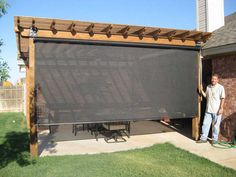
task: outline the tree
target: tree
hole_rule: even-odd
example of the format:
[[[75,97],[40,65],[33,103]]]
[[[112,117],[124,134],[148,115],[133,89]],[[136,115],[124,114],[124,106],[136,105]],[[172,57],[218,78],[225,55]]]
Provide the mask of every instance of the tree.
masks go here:
[[[10,68],[9,69],[8,63],[1,58],[0,59],[0,82],[3,83],[1,82],[5,81],[10,78],[9,72]]]
[[[6,1],[7,0],[0,0],[0,17],[1,17],[8,12],[7,11],[6,9],[10,6],[9,5]]]
[[[9,69],[8,63],[1,58],[0,59],[0,86],[4,80],[5,81],[10,78],[9,72],[10,68]],[[1,17],[8,12],[6,10],[9,6],[9,4],[5,1],[7,0],[0,0],[0,17]],[[0,48],[3,44],[3,43],[1,39],[0,40]],[[0,51],[1,53],[1,48]]]

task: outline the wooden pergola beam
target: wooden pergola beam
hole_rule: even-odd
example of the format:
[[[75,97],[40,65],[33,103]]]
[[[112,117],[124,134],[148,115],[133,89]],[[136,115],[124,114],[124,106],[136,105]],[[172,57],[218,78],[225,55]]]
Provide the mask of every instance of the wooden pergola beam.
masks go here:
[[[121,35],[113,35],[109,38],[104,34],[97,34],[92,37],[87,33],[77,32],[76,35],[72,35],[70,32],[66,31],[59,31],[55,34],[52,34],[52,32],[48,30],[40,30],[37,32],[37,36],[40,37],[45,38],[70,39],[79,40],[77,39],[86,40],[108,41],[119,42],[126,42],[143,43],[147,43],[158,44],[169,45],[188,46],[196,46],[195,41],[189,40],[183,43],[180,39],[174,39],[171,41],[165,38],[159,38],[158,41],[150,37],[145,37],[141,40],[135,36],[130,35],[128,38],[125,38]],[[23,33],[22,31],[21,33],[21,37],[24,38],[28,38],[29,36],[29,29],[24,29]]]
[[[129,36],[138,36],[142,41],[142,38],[152,38],[156,39],[163,38],[171,40],[174,39],[182,39],[183,43],[186,40],[205,42],[209,37],[208,33],[204,32],[200,32],[198,37],[198,31],[190,31],[189,35],[185,37],[185,33],[181,34],[183,32],[187,30],[170,29],[164,28],[151,27],[122,25],[105,24],[101,23],[96,23],[77,21],[65,20],[55,19],[51,19],[31,17],[15,17],[15,31],[17,32],[21,28],[26,29],[30,28],[35,27],[40,30],[47,30],[55,33],[60,31],[66,32],[70,32],[74,35],[79,32],[82,33],[89,33],[92,38],[96,34],[101,34],[101,29],[106,33],[108,38],[112,35],[122,35],[125,39]],[[84,28],[80,28],[80,30],[76,27],[75,29],[75,24]],[[170,34],[175,30],[177,35]],[[68,23],[68,29],[63,26]],[[99,27],[97,31],[92,28]],[[18,18],[20,20],[20,24],[17,23]],[[112,31],[110,30],[111,26],[113,26]],[[116,30],[114,32],[113,28]],[[160,33],[160,29],[161,31],[163,33]],[[18,24],[18,28],[17,25]]]
[[[123,28],[116,33],[121,33],[125,39],[126,38],[127,38],[129,33],[130,27],[131,26],[127,26]]]
[[[105,32],[108,38],[111,37],[111,32],[112,28],[113,28],[111,24],[109,25],[103,29],[102,28],[101,32]]]

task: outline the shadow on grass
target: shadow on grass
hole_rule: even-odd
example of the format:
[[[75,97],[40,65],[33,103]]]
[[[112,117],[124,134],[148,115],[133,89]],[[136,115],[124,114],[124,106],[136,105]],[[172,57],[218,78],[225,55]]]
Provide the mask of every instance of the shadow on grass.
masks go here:
[[[9,132],[3,137],[3,141],[0,145],[0,169],[6,167],[9,163],[14,162],[15,162],[20,166],[25,166],[30,165],[35,163],[35,160],[30,158],[29,149],[29,140],[28,133],[26,132]]]

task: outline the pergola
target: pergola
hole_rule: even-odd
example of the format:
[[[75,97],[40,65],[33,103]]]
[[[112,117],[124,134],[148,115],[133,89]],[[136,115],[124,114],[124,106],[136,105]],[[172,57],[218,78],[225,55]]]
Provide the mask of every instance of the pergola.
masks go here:
[[[155,46],[172,46],[177,48],[180,47],[198,47],[208,39],[211,35],[211,33],[192,30],[170,29],[166,28],[125,25],[104,23],[86,22],[74,20],[67,20],[51,19],[31,17],[24,17],[16,16],[14,19],[18,53],[18,59],[22,59],[24,61],[26,68],[26,88],[27,86],[26,95],[26,103],[27,107],[26,115],[27,125],[30,130],[30,150],[32,155],[34,156],[38,155],[38,149],[37,128],[35,114],[35,64],[35,39],[54,39],[58,40],[89,41],[117,42],[131,44],[138,44],[142,45],[145,44]],[[199,135],[200,105],[201,98],[199,96],[198,101],[198,115],[192,119],[192,136],[197,140]],[[200,85],[200,57],[198,57],[198,88]]]

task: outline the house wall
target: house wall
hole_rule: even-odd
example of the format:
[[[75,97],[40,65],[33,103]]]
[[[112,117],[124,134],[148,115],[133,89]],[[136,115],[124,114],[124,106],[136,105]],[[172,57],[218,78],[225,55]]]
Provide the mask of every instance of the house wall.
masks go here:
[[[224,0],[196,0],[196,8],[197,26],[197,30],[211,32],[223,26],[224,26]],[[218,20],[215,20],[216,19]]]
[[[226,92],[226,96],[224,109],[223,118],[221,125],[221,134],[219,138],[222,140],[231,140],[235,137],[236,127],[236,54],[233,54],[229,55],[213,57],[212,58],[212,72],[215,73],[219,74],[220,78],[220,82],[224,87]]]

